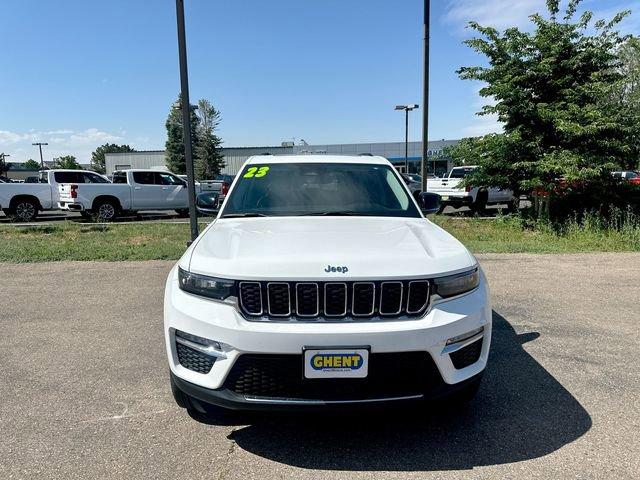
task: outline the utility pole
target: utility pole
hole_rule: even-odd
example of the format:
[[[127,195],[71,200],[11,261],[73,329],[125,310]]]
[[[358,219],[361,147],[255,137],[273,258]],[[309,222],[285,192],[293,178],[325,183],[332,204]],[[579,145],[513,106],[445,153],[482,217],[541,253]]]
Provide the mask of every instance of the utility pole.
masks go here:
[[[43,158],[42,147],[43,145],[46,146],[49,144],[45,142],[36,142],[31,144],[34,146],[38,146],[39,148],[40,157],[41,163],[41,169],[44,170],[44,165]]]
[[[401,110],[405,111],[405,174],[409,174],[408,150],[408,140],[409,118],[409,112],[420,107],[416,104],[410,104],[408,105],[397,105],[394,110]]]
[[[427,172],[428,150],[428,118],[430,110],[429,105],[429,77],[430,47],[430,0],[424,0],[424,27],[423,66],[424,70],[423,79],[423,118],[422,141],[422,161],[421,166],[422,188],[423,193],[427,191]]]
[[[196,206],[194,171],[193,163],[191,137],[190,110],[187,61],[185,29],[184,6],[184,0],[176,0],[177,25],[181,88],[182,113],[183,127],[183,140],[185,152],[185,157],[187,181],[191,238],[189,245],[196,239],[199,234]]]

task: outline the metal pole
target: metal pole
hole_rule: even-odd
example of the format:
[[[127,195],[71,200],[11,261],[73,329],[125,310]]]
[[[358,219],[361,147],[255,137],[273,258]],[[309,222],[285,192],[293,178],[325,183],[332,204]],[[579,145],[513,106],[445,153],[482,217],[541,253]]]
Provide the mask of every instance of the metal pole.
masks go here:
[[[409,173],[408,152],[408,137],[409,115],[409,109],[405,107],[405,173],[407,174]]]
[[[430,110],[429,105],[429,65],[430,57],[429,53],[430,45],[430,0],[424,0],[424,42],[423,53],[424,57],[423,62],[424,73],[423,82],[423,117],[422,140],[422,160],[421,165],[422,187],[423,192],[427,192],[427,176],[428,146],[428,118]]]
[[[41,161],[41,169],[44,169],[43,158],[42,148],[42,144],[40,143],[37,145],[39,146],[39,150]]]
[[[196,239],[199,233],[196,207],[195,204],[195,187],[191,137],[190,110],[186,45],[185,31],[184,4],[184,0],[176,0],[177,23],[179,55],[181,87],[181,93],[183,125],[183,140],[185,152],[185,156],[189,209],[191,240],[188,244],[189,245]]]

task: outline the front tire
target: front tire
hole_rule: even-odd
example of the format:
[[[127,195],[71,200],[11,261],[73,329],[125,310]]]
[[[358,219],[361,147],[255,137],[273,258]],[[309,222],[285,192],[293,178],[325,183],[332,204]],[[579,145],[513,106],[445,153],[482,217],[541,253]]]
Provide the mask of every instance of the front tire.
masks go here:
[[[473,213],[480,214],[485,213],[488,201],[488,192],[484,190],[477,193],[475,202],[469,207]]]
[[[11,222],[30,222],[36,219],[38,212],[38,204],[34,200],[26,199],[24,200],[19,200],[13,203],[10,209],[6,210],[5,213],[7,215]]]

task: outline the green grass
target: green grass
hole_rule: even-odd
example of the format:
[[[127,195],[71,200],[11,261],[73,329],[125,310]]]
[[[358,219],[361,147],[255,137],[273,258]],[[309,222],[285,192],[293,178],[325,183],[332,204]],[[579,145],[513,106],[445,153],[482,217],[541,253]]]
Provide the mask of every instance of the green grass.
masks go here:
[[[51,225],[22,227],[5,225],[0,227],[0,262],[33,262],[75,260],[119,261],[126,260],[175,260],[185,251],[190,226],[183,224],[146,223],[142,224],[81,225],[67,222]],[[640,221],[628,221],[613,225],[608,225],[594,217],[588,217],[581,225],[572,220],[556,231],[542,223],[528,225],[518,218],[479,219],[436,216],[431,219],[455,236],[476,253],[559,253],[640,251]]]
[[[625,223],[621,228],[613,228],[600,222],[594,222],[590,216],[581,224],[572,220],[561,227],[554,229],[542,222],[530,225],[518,218],[478,219],[468,218],[464,219],[440,216],[435,216],[432,220],[457,238],[475,253],[570,253],[593,252],[621,252],[640,251],[640,224],[635,222]]]

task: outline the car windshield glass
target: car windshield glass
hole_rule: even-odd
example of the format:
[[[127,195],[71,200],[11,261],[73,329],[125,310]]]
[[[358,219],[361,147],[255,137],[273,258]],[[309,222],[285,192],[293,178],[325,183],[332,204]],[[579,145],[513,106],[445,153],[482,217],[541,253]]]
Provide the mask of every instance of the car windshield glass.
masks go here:
[[[385,165],[336,163],[294,163],[270,164],[266,163],[247,166],[240,174],[236,185],[231,192],[220,217],[231,216],[236,217],[247,214],[270,216],[335,215],[407,217],[421,217],[417,208],[391,168]]]

